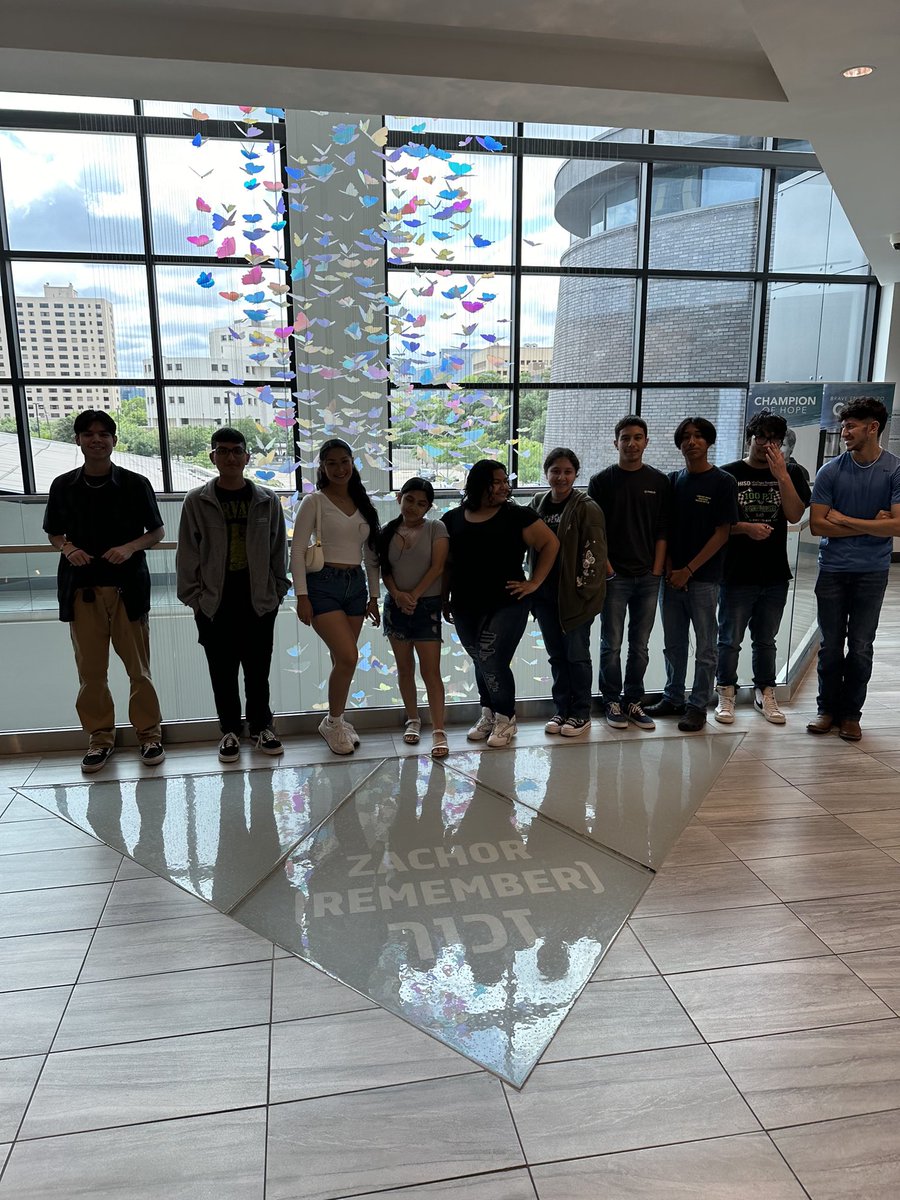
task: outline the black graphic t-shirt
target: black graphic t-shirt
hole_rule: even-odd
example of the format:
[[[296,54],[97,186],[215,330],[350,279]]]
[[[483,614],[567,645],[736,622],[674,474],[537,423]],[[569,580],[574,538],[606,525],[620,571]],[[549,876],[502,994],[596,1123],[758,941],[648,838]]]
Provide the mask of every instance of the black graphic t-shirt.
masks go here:
[[[560,524],[563,512],[572,498],[572,493],[565,500],[559,503],[548,500],[541,513],[541,518],[552,532],[558,537]],[[558,554],[550,571],[536,594],[543,598],[553,599],[557,596],[559,589],[559,579],[560,567],[559,556]]]
[[[491,613],[509,604],[520,603],[507,590],[507,582],[525,579],[523,563],[527,547],[523,537],[524,529],[540,519],[534,510],[509,502],[498,507],[494,516],[483,522],[466,521],[464,508],[459,506],[448,511],[441,518],[448,531],[450,540],[450,590],[452,605],[458,611],[477,613]]]
[[[252,498],[252,489],[248,483],[239,491],[225,490],[216,485],[215,493],[225,519],[227,536],[227,548],[225,582],[225,590],[228,595],[242,594],[249,591],[249,572],[246,541],[249,509]]]
[[[753,468],[741,459],[722,467],[736,480],[739,517],[741,522],[767,524],[773,527],[773,532],[765,540],[757,541],[744,534],[733,534],[728,542],[723,577],[725,582],[739,584],[768,584],[786,581],[792,578],[787,556],[787,520],[782,507],[778,482],[768,468]],[[810,487],[799,465],[788,463],[788,473],[800,499],[806,507],[810,501]]]

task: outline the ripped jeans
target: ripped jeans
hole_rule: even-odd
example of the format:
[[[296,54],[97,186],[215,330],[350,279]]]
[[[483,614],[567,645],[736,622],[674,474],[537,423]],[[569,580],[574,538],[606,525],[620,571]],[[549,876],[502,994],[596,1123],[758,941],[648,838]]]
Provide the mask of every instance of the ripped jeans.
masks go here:
[[[515,714],[515,680],[510,664],[527,625],[530,613],[528,604],[524,601],[516,601],[490,613],[454,612],[457,636],[473,663],[481,705],[507,717]]]

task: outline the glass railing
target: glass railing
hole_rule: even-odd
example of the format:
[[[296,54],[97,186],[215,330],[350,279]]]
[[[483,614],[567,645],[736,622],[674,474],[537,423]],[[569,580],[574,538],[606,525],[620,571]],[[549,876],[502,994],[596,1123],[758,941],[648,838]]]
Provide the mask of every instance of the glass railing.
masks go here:
[[[77,683],[68,627],[58,620],[56,593],[57,555],[48,544],[41,528],[45,501],[0,496],[0,656],[3,685],[0,694],[0,733],[72,729],[76,724],[74,706]],[[175,552],[172,540],[148,553],[152,579],[151,646],[153,674],[166,722],[205,720],[215,716],[205,657],[197,642],[192,613],[178,602],[175,592]],[[274,709],[281,714],[311,712],[326,707],[325,683],[330,666],[327,652],[315,633],[298,622],[290,596],[278,615],[271,680]],[[803,525],[790,530],[788,552],[795,578],[778,637],[778,680],[790,687],[805,663],[808,646],[815,631],[816,540]],[[382,630],[366,625],[360,639],[360,658],[349,704],[351,708],[395,710],[401,705],[392,653]],[[550,671],[538,625],[531,621],[520,644],[514,664],[519,699],[549,699]],[[451,626],[445,626],[442,656],[449,703],[478,703],[472,667]],[[645,684],[648,693],[661,691],[664,681],[661,622],[655,621]],[[120,720],[127,714],[127,679],[119,661],[111,654],[110,682]],[[160,502],[169,540],[177,534],[181,500],[175,497]],[[749,636],[740,659],[740,682],[750,683]],[[592,658],[596,668],[599,661],[599,620],[592,628]],[[382,520],[397,515],[393,500],[379,502]],[[457,503],[452,497],[437,502],[435,515]],[[385,712],[386,723],[395,724],[393,714]]]

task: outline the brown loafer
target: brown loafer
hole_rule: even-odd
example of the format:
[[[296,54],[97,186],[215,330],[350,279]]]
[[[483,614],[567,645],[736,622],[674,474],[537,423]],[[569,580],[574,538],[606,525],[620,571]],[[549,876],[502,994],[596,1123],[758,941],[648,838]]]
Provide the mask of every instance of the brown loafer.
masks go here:
[[[840,738],[849,741],[861,741],[862,733],[859,720],[848,719],[841,722],[839,733]]]
[[[832,729],[835,722],[830,714],[819,714],[816,719],[807,723],[806,728],[808,733],[820,735],[829,733]]]

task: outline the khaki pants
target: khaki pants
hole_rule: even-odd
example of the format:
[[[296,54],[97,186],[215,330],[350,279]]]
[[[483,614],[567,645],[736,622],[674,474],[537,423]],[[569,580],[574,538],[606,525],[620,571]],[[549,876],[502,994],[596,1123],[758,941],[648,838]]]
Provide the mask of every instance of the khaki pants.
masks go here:
[[[130,681],[129,718],[142,745],[161,740],[159,703],[150,675],[149,625],[147,615],[135,621],[129,620],[121,595],[115,587],[98,587],[93,589],[95,598],[91,603],[85,602],[81,589],[76,593],[74,615],[70,630],[80,684],[75,706],[83,728],[89,735],[91,747],[111,747],[115,739],[115,719],[113,699],[108,686],[108,670],[110,641],[125,668]]]

